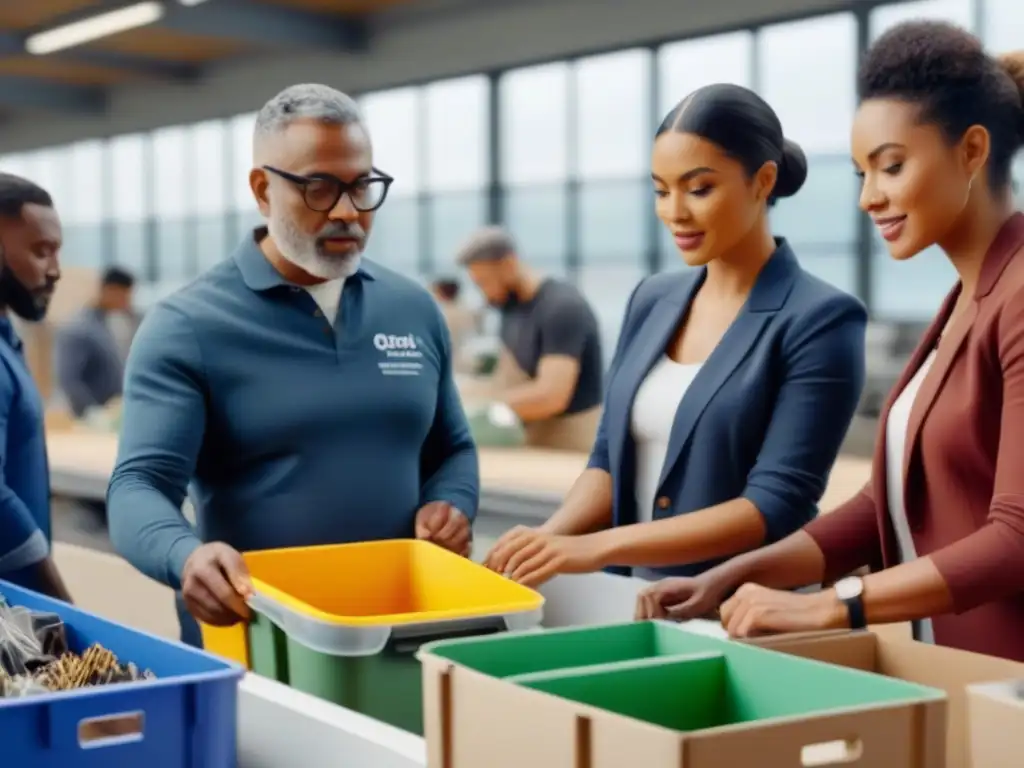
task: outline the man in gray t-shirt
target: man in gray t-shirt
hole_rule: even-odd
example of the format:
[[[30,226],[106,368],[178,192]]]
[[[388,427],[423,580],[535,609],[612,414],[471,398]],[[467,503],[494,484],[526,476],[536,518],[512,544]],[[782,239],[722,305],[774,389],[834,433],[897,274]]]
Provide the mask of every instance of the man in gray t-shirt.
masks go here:
[[[458,253],[458,262],[465,267],[489,303],[501,312],[501,355],[490,387],[495,397],[509,406],[523,421],[529,446],[589,452],[598,426],[603,390],[603,363],[599,327],[594,313],[583,295],[572,284],[534,274],[518,258],[514,241],[504,229],[489,227],[474,234]]]

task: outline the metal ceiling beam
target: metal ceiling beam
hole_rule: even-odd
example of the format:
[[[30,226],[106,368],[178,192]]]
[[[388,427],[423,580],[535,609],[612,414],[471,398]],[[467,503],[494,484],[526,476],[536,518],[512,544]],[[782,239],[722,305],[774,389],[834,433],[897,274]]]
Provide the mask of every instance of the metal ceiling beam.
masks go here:
[[[332,14],[325,14],[264,4],[254,0],[211,0],[196,6],[190,7],[169,3],[164,18],[157,22],[158,26],[189,34],[202,35],[236,40],[257,45],[294,48],[313,48],[352,51],[365,50],[369,44],[369,26],[364,20]]]
[[[46,58],[66,62],[72,67],[75,63],[117,70],[153,78],[187,82],[197,79],[201,74],[201,70],[198,66],[190,64],[164,61],[122,53],[92,50],[77,47],[49,54]],[[14,33],[0,31],[0,57],[9,56],[31,56],[25,51],[24,37]]]
[[[107,109],[107,96],[104,89],[98,87],[73,85],[48,81],[40,78],[0,75],[0,106],[16,109],[38,109],[50,111],[90,114],[101,114]]]

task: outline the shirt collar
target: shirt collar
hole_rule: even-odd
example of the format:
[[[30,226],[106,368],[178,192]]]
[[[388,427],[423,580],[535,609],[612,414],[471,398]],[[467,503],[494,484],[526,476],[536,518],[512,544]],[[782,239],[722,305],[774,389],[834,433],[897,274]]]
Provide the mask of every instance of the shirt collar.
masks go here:
[[[256,228],[250,236],[246,237],[236,250],[233,257],[241,272],[244,282],[251,290],[260,292],[283,286],[293,285],[278,272],[266,257],[258,245],[267,234],[267,228],[262,226]],[[373,265],[363,258],[354,277],[369,280],[376,280]]]
[[[23,342],[15,331],[12,321],[5,315],[0,315],[0,341],[4,342],[16,352],[20,353],[23,348]]]

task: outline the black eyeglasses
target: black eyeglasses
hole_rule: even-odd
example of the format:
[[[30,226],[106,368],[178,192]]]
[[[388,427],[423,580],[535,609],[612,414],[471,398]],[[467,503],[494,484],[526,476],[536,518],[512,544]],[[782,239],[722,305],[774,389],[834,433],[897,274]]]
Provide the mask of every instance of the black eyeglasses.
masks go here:
[[[377,210],[384,202],[394,178],[374,168],[371,175],[347,182],[328,174],[318,174],[311,176],[304,176],[290,173],[264,164],[263,169],[291,182],[302,190],[305,203],[312,211],[321,212],[332,211],[343,195],[347,194],[354,208],[360,212],[371,212]]]

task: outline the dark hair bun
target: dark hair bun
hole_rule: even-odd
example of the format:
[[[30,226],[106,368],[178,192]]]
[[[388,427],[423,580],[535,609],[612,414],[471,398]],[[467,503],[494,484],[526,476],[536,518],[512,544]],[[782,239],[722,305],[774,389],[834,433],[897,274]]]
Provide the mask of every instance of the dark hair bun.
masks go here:
[[[779,165],[777,180],[772,196],[776,198],[785,198],[795,195],[801,188],[806,180],[808,172],[808,166],[805,153],[799,145],[788,139],[784,139],[782,160]]]
[[[1019,92],[1022,102],[1022,106],[1018,125],[1019,139],[1020,143],[1024,145],[1024,51],[1015,51],[1017,52],[1007,53],[997,58],[1000,65],[1013,81]]]

